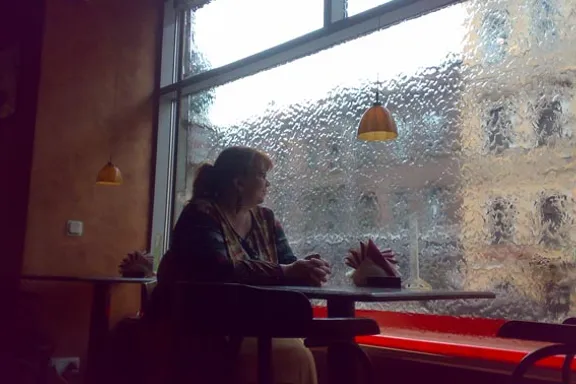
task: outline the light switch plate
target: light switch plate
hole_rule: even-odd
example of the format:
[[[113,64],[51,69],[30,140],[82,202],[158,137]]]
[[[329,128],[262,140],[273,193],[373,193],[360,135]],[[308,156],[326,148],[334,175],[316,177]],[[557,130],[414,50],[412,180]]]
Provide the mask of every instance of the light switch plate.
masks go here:
[[[83,232],[83,221],[69,220],[67,223],[66,227],[67,231],[67,235],[72,236],[82,236]]]

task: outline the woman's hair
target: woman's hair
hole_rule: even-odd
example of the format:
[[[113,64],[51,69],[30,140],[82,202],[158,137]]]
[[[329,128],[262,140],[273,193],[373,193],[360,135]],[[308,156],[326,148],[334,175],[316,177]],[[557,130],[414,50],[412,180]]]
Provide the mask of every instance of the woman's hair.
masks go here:
[[[235,178],[247,175],[252,170],[262,168],[267,171],[271,169],[273,164],[270,158],[264,153],[252,148],[236,146],[227,148],[221,152],[213,164],[205,163],[201,165],[197,171],[193,185],[193,199],[200,198],[214,198],[219,195],[225,190],[230,188]]]

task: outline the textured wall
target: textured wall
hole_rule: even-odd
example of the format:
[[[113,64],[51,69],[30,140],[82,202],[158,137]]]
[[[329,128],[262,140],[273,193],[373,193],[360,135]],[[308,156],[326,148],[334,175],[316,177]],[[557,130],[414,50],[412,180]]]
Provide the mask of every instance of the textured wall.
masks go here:
[[[32,274],[75,275],[115,275],[120,261],[129,250],[146,248],[148,242],[154,127],[154,100],[158,23],[161,16],[162,2],[154,0],[93,0],[89,1],[47,0],[38,103],[23,271]],[[53,339],[57,340],[57,354],[83,354],[85,346],[91,286],[39,283],[34,285],[44,296],[45,324]],[[135,312],[139,305],[136,287],[117,287],[113,297],[113,318]],[[94,185],[97,172],[111,155],[124,174],[124,184],[120,187],[103,187]],[[83,220],[85,234],[81,237],[69,237],[64,233],[67,219]]]
[[[21,267],[25,234],[29,187],[29,176],[32,156],[39,69],[40,43],[43,14],[41,0],[13,3],[0,2],[0,99],[3,90],[16,83],[16,94],[8,98],[12,113],[8,115],[6,106],[0,101],[0,141],[0,162],[3,166],[0,186],[0,240],[3,250],[0,258],[2,265],[0,272],[0,296],[7,309],[12,306],[11,301],[16,295]],[[8,68],[14,68],[15,64],[18,68],[15,78],[8,75]],[[9,321],[8,316],[2,316],[1,325],[5,321]],[[11,328],[0,326],[0,333]],[[5,60],[12,56],[14,60]],[[7,345],[1,341],[0,345]]]

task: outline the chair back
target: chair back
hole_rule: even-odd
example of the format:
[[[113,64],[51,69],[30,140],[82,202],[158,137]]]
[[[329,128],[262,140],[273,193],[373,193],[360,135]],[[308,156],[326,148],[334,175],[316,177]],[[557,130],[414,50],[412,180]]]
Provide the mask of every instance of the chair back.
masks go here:
[[[173,325],[187,327],[189,334],[197,332],[202,335],[233,336],[254,337],[269,336],[273,337],[279,334],[288,327],[304,326],[312,322],[313,316],[312,307],[308,298],[299,292],[274,290],[232,283],[191,283],[183,282],[174,285],[171,297],[171,308]]]
[[[576,325],[576,318],[572,317],[570,318],[568,318],[564,320],[562,324],[567,325]]]
[[[569,344],[570,343],[576,344],[576,327],[567,325],[524,321],[509,321],[502,325],[497,334],[498,337],[544,342]]]
[[[571,364],[576,352],[576,326],[565,324],[557,324],[521,321],[509,321],[502,325],[497,334],[498,337],[544,342],[555,343],[555,344],[543,347],[527,355],[516,368],[512,375],[512,383],[519,383],[528,369],[538,361],[544,358],[556,355],[562,354],[566,356],[562,367],[562,383],[567,384],[571,383]]]
[[[140,286],[140,307],[138,315],[138,317],[142,317],[143,316],[153,291],[158,283],[156,282],[158,281],[154,280],[149,282],[143,283]]]
[[[196,338],[207,340],[210,345],[201,353],[205,356],[218,356],[218,369],[207,368],[213,382],[232,382],[235,359],[240,350],[243,337],[254,337],[258,339],[258,383],[265,384],[272,383],[272,370],[271,353],[273,337],[285,337],[291,332],[299,332],[310,327],[313,321],[312,307],[308,299],[302,293],[269,289],[231,283],[196,283],[182,282],[173,285],[169,298],[170,313],[173,338],[173,382],[184,383],[197,378],[188,374],[187,367],[190,361],[196,361],[196,358],[190,358],[187,341]],[[213,359],[203,358],[205,369]]]
[[[562,384],[571,384],[571,375],[570,364],[576,352],[576,345],[572,344],[551,344],[534,351],[525,356],[514,370],[511,377],[512,384],[519,384],[523,382],[524,376],[531,367],[539,361],[549,357],[560,355],[564,355],[566,356],[564,364],[562,368]]]

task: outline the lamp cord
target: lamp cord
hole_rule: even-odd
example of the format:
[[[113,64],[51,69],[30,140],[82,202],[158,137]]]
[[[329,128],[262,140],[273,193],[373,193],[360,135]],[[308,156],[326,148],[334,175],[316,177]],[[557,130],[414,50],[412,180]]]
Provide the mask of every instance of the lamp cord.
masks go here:
[[[119,79],[119,71],[116,67],[115,73],[114,84],[113,105],[112,116],[109,131],[110,129],[109,142],[109,162],[112,163],[112,156],[114,140],[115,131],[115,127],[117,123],[117,99]]]
[[[377,72],[376,91],[376,103],[379,103],[379,89],[380,85],[379,72],[379,67],[377,67]],[[381,16],[379,16],[378,19],[378,24],[377,33],[380,32],[381,26]],[[378,60],[375,60],[376,65],[378,66]],[[376,52],[377,52],[377,50],[373,51]]]

